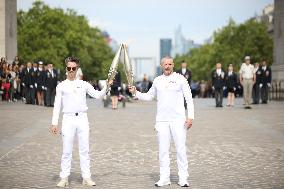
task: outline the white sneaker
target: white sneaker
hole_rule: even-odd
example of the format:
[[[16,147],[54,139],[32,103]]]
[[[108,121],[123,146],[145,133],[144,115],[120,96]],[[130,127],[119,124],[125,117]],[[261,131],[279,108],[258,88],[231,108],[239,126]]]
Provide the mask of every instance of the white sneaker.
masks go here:
[[[187,180],[181,180],[178,182],[178,186],[179,185],[182,187],[190,187],[190,186]]]
[[[96,183],[90,178],[84,178],[82,184],[88,186],[96,186]]]
[[[63,187],[61,188],[68,186],[69,185],[68,181],[68,177],[64,178],[63,177],[57,185],[57,187]]]
[[[168,185],[171,185],[171,183],[169,179],[165,180],[161,180],[161,178],[159,181],[155,183],[156,188],[157,187],[160,187]]]

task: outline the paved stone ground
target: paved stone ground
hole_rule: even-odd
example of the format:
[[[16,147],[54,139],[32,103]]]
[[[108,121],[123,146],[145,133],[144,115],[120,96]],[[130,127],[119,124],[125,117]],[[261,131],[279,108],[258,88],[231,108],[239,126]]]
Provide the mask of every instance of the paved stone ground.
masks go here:
[[[254,106],[252,110],[246,110],[242,108],[241,99],[237,99],[237,105],[232,108],[225,107],[219,109],[215,109],[213,99],[197,99],[194,101],[196,108],[196,117],[193,128],[188,132],[188,138],[187,142],[191,188],[210,189],[259,188],[264,189],[268,188],[279,189],[284,188],[284,102],[271,102],[266,105]],[[88,115],[91,126],[90,144],[91,150],[91,161],[93,177],[97,184],[95,188],[104,189],[151,189],[159,176],[158,158],[156,134],[153,129],[156,109],[156,102],[142,102],[128,103],[126,108],[121,108],[115,111],[102,107],[102,102],[90,99]],[[43,107],[22,104],[21,102],[13,103],[0,103],[0,189],[21,188],[54,188],[59,178],[60,162],[62,147],[60,136],[53,136],[47,131],[51,118],[52,109]],[[75,145],[73,157],[70,189],[84,188],[81,184],[81,180],[77,145]],[[164,188],[179,188],[176,164],[175,150],[174,145],[171,149],[172,185]]]

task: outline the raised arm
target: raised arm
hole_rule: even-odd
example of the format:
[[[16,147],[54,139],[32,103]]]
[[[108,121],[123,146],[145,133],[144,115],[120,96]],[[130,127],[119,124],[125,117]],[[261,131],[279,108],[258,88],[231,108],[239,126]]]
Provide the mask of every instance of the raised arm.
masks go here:
[[[62,91],[61,89],[62,85],[60,84],[58,84],[56,88],[56,94],[54,104],[53,113],[52,120],[52,124],[53,126],[57,126],[58,125],[58,121],[60,113],[62,101]]]
[[[96,99],[100,99],[104,97],[106,94],[107,86],[106,86],[100,91],[94,89],[94,88],[90,83],[86,82],[85,81],[87,88],[87,93],[92,97]]]

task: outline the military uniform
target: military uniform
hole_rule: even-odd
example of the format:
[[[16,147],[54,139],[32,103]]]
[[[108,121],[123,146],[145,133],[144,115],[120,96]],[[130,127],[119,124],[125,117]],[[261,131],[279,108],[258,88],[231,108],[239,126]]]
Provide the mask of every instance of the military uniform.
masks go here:
[[[253,104],[259,104],[260,98],[260,89],[261,83],[262,71],[261,67],[259,67],[255,70],[256,80],[256,81],[254,85],[253,86],[252,94],[253,100]]]
[[[223,70],[221,69],[215,69],[212,73],[212,85],[214,88],[214,93],[215,97],[216,107],[222,107],[223,99],[223,88],[225,84],[225,74]]]
[[[182,68],[176,72],[182,75],[185,77],[190,87],[191,85],[192,74],[191,70],[190,70],[186,68]],[[187,110],[187,104],[185,98],[184,101],[184,106]]]
[[[34,68],[25,68],[23,72],[23,81],[25,89],[25,94],[26,92],[25,96],[27,105],[28,104],[33,104],[35,103],[33,95],[34,96],[35,94],[35,88],[34,90],[35,86],[34,87],[35,80],[34,82],[35,77],[35,73],[33,69]]]
[[[272,75],[270,67],[266,66],[262,66],[261,83],[262,84],[261,91],[261,97],[262,103],[267,103],[268,100],[269,88],[271,85],[271,79]]]
[[[54,105],[55,91],[57,85],[58,77],[57,72],[53,69],[49,70],[46,70],[46,74],[45,78],[46,78],[45,82],[46,96],[45,98],[46,102],[46,106],[52,106]]]
[[[37,88],[36,86],[37,91],[43,91],[45,90],[46,74],[44,70],[41,70],[37,69],[36,74],[37,78],[36,76],[36,80]]]

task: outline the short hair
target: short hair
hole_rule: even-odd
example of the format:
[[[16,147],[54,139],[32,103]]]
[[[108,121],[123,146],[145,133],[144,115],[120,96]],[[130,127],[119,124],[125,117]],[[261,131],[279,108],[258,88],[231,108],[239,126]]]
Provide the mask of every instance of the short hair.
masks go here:
[[[79,58],[72,56],[71,57],[67,57],[65,60],[65,62],[66,66],[68,62],[75,62],[79,67],[80,62]]]
[[[165,61],[165,60],[169,59],[169,61],[170,59],[173,64],[173,58],[169,56],[164,56],[166,57],[162,58],[161,63],[162,65]]]

